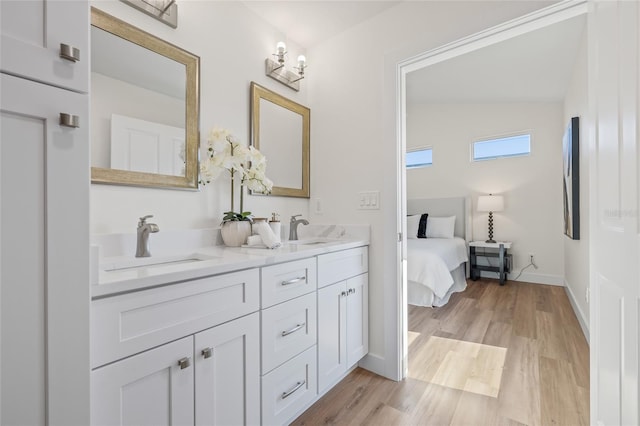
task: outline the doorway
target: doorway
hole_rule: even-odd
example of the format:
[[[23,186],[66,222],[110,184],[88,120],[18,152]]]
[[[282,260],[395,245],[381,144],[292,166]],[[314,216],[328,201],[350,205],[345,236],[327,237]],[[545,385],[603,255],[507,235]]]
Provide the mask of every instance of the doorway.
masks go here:
[[[411,80],[421,72],[425,75],[423,82],[430,80],[439,84],[429,86],[425,84],[427,95],[431,92],[433,99],[447,95],[445,90],[435,93],[441,85],[437,72],[441,77],[451,73],[444,65],[448,62],[463,63],[464,57],[477,56],[482,49],[494,49],[501,44],[507,44],[520,36],[526,36],[540,30],[548,29],[556,24],[568,22],[578,17],[583,20],[587,11],[586,2],[576,4],[563,2],[459,41],[430,51],[399,64],[397,76],[399,92],[397,106],[397,123],[399,142],[403,156],[399,170],[398,182],[402,182],[402,195],[398,211],[398,217],[406,219],[408,194],[413,194],[409,187],[413,183],[404,166],[404,155],[407,151],[410,133],[409,112],[412,94],[407,92],[419,79]],[[398,359],[402,361],[401,371],[406,378],[408,371],[408,343],[409,339],[408,328],[407,286],[406,273],[407,246],[405,237],[400,258],[403,260],[402,295],[398,308],[400,314],[399,323],[401,327],[400,334],[402,343]],[[451,195],[461,195],[463,188],[456,188]],[[403,220],[403,235],[407,235],[406,220]],[[437,150],[433,150],[433,162],[438,161]],[[430,69],[435,70],[431,75],[423,72]],[[436,193],[435,197],[442,197],[443,193]],[[475,192],[482,192],[479,187]]]

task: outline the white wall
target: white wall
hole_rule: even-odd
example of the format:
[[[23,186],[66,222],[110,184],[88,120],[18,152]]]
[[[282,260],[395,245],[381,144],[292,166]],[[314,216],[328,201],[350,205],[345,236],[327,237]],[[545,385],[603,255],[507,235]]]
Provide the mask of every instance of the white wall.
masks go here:
[[[312,221],[371,224],[370,273],[370,355],[364,360],[367,368],[391,378],[399,378],[398,361],[397,304],[399,288],[397,273],[399,262],[397,258],[398,205],[399,189],[397,183],[398,152],[396,126],[396,66],[402,60],[546,6],[549,2],[506,1],[496,2],[472,1],[430,1],[426,2],[405,2],[310,49],[307,56],[313,63],[306,79],[312,111],[311,196],[321,200],[323,215],[316,214],[313,200]],[[380,210],[357,210],[357,192],[366,190],[380,190]]]
[[[274,51],[276,43],[281,40],[286,42],[294,59],[298,53],[306,53],[284,34],[268,24],[239,2],[217,1],[179,1],[178,29],[173,29],[119,1],[92,1],[91,5],[199,56],[201,60],[200,77],[200,103],[201,107],[200,130],[204,142],[211,127],[218,126],[228,128],[245,143],[249,143],[249,82],[254,81],[304,105],[308,105],[306,86],[302,82],[300,92],[296,92],[266,76],[264,72],[264,60]],[[229,209],[229,181],[225,176],[220,181],[206,187],[200,192],[101,185],[91,185],[91,234],[134,232],[138,217],[147,214],[155,214],[154,221],[162,230],[216,227],[220,223],[223,212]],[[308,215],[308,200],[278,197],[245,196],[245,209],[259,216],[269,216],[271,212],[278,212],[284,222],[292,214]]]
[[[584,34],[564,103],[564,124],[568,124],[571,117],[580,117],[580,123],[580,164],[580,240],[571,240],[565,236],[564,240],[565,284],[577,316],[588,340],[589,332],[589,304],[586,297],[587,292],[590,287],[589,271],[589,145],[587,83],[587,42]]]
[[[488,213],[476,212],[477,196],[491,193],[504,195],[505,211],[494,213],[494,240],[512,241],[513,267],[509,278],[515,278],[521,269],[529,264],[529,253],[534,254],[538,270],[530,267],[520,276],[520,281],[562,285],[563,281],[562,163],[563,103],[467,104],[416,104],[407,106],[407,149],[430,145],[433,149],[433,166],[407,171],[407,198],[432,198],[458,196],[471,196],[473,207],[473,240],[486,240],[488,231]],[[475,162],[470,161],[470,143],[492,137],[525,132],[531,133],[531,155]]]

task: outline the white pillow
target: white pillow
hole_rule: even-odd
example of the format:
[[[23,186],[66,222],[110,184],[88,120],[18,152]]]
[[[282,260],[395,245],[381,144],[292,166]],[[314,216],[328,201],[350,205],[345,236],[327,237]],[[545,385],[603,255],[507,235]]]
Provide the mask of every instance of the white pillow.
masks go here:
[[[417,239],[418,229],[421,216],[420,214],[416,215],[407,216],[407,238],[413,239]]]
[[[443,217],[435,217],[429,216],[427,221],[426,234],[426,238],[454,238],[455,220],[457,216]],[[418,223],[419,221],[419,215],[418,217]],[[416,232],[417,235],[417,229]]]

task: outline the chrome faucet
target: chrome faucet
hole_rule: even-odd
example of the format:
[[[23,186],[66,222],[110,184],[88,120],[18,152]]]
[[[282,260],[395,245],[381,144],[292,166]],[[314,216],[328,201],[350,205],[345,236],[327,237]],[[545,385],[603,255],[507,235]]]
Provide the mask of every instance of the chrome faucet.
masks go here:
[[[310,223],[305,219],[297,219],[295,218],[302,216],[299,214],[297,215],[293,215],[291,218],[290,223],[290,227],[289,240],[296,240],[298,239],[297,230],[298,225],[301,224],[307,225]]]
[[[149,248],[149,234],[159,232],[159,228],[157,224],[151,223],[147,223],[146,220],[153,217],[153,215],[147,215],[140,218],[137,227],[137,247],[135,257],[150,257],[151,255]]]

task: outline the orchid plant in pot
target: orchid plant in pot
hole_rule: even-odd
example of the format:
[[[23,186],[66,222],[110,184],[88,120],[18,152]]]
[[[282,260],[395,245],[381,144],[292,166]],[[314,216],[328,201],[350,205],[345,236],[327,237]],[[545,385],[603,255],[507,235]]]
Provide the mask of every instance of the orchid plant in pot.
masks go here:
[[[225,212],[223,218],[221,226],[221,234],[226,246],[239,246],[245,243],[251,232],[252,214],[248,211],[244,211],[244,187],[263,194],[270,194],[274,183],[266,175],[266,158],[256,148],[242,145],[228,130],[220,128],[214,128],[209,135],[207,143],[207,154],[200,164],[200,178],[199,183],[204,186],[215,180],[225,171],[229,173],[231,185],[230,200],[230,210]],[[235,196],[236,180],[240,183],[239,211],[235,211]]]

